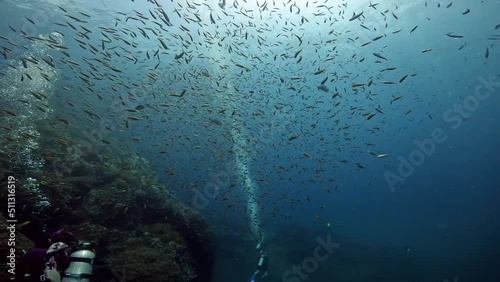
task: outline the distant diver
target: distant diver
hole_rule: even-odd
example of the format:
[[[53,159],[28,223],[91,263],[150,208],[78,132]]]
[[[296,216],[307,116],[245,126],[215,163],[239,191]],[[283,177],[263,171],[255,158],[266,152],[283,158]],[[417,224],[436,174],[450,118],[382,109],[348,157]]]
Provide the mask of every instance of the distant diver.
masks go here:
[[[253,274],[251,278],[250,282],[254,282],[263,281],[263,280],[267,275],[268,256],[267,251],[263,250],[263,246],[260,242],[257,247],[258,249],[262,249],[260,251],[260,255],[256,270]]]

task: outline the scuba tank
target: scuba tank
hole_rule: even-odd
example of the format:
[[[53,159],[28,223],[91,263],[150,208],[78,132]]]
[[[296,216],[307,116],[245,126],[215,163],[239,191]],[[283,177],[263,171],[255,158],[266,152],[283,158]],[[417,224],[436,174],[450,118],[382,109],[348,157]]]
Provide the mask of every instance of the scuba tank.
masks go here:
[[[75,251],[70,254],[70,264],[66,269],[63,275],[62,282],[90,282],[92,274],[93,268],[93,261],[95,257],[95,253],[91,250],[85,249],[80,249]]]
[[[261,271],[266,271],[267,269],[267,262],[268,258],[267,253],[266,251],[261,251],[261,255],[259,259],[257,269]]]

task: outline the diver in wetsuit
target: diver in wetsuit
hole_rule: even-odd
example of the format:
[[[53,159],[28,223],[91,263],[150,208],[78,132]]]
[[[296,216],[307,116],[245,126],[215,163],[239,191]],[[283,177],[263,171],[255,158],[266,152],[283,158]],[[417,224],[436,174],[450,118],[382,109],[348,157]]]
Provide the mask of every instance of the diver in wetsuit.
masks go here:
[[[95,254],[89,243],[78,241],[72,232],[61,229],[53,234],[48,241],[52,244],[48,249],[35,248],[30,250],[20,259],[15,276],[10,277],[10,281],[33,282],[38,282],[42,281],[49,282],[90,282],[92,275]]]
[[[250,282],[255,282],[262,281],[267,275],[267,273],[268,255],[266,251],[261,249],[260,254],[260,256],[256,270],[252,276]]]

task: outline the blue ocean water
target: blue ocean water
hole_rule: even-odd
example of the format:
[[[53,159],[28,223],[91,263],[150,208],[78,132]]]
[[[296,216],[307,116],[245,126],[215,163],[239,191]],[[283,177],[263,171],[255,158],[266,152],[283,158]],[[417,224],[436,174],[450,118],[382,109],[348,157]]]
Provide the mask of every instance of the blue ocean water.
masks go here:
[[[262,241],[269,256],[268,281],[500,281],[498,201],[500,195],[498,106],[500,22],[497,15],[499,1],[400,1],[375,3],[366,1],[132,1],[125,2],[41,1],[1,1],[0,35],[2,86],[4,90],[22,75],[22,58],[41,57],[53,63],[56,80],[39,85],[51,95],[52,110],[91,135],[115,144],[128,143],[156,166],[162,182],[210,223],[217,241],[214,281],[249,281],[259,258],[258,241]],[[15,101],[3,99],[2,107],[20,108]],[[61,42],[34,39],[51,34]]]

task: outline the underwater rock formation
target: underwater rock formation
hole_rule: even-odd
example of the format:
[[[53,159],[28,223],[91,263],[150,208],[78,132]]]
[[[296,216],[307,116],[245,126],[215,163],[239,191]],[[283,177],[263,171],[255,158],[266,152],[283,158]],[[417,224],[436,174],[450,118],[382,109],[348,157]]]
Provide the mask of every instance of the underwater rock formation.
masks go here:
[[[98,280],[116,278],[120,281],[177,281],[181,282],[196,281],[210,281],[213,258],[213,241],[207,225],[197,212],[183,205],[167,186],[160,183],[151,164],[143,157],[122,145],[106,144],[95,140],[83,131],[72,130],[69,126],[63,129],[53,124],[59,124],[48,117],[42,122],[32,124],[36,137],[32,138],[20,135],[12,135],[13,142],[7,142],[3,150],[5,154],[0,158],[2,183],[7,175],[14,175],[17,179],[16,201],[18,222],[30,222],[18,230],[36,243],[37,247],[47,247],[46,238],[53,232],[61,228],[74,231],[79,240],[91,242],[96,250],[96,263],[94,274]],[[29,148],[29,154],[18,154],[26,151],[27,141],[37,144]],[[33,160],[38,160],[37,165],[33,165]]]
[[[0,244],[0,252],[2,255],[0,258],[0,265],[1,263],[0,272],[0,281],[8,281],[8,269],[7,265],[8,261],[7,258],[7,254],[9,254],[9,249],[13,247],[8,245],[8,232],[4,232],[6,231],[8,226],[6,217],[0,216],[0,230],[2,230],[2,234]],[[19,250],[26,250],[35,247],[32,241],[22,234],[17,233],[15,239],[15,248]]]

